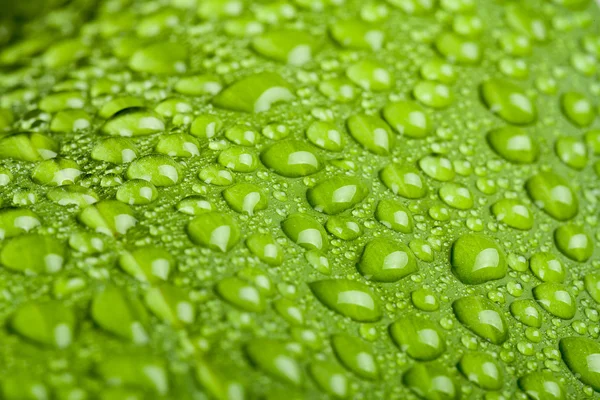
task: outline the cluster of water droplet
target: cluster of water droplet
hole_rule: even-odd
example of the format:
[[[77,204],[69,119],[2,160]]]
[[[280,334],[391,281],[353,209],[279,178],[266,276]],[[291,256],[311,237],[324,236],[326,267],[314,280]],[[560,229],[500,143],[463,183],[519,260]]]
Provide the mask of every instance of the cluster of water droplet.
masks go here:
[[[0,91],[0,319],[4,324],[0,391],[5,399],[84,399],[203,398],[201,393],[217,399],[270,398],[436,399],[563,399],[592,397],[600,388],[600,279],[597,244],[600,159],[596,69],[600,40],[592,24],[598,13],[589,0],[538,0],[527,2],[456,0],[312,0],[245,2],[239,0],[103,1],[74,1],[20,27],[0,20]]]

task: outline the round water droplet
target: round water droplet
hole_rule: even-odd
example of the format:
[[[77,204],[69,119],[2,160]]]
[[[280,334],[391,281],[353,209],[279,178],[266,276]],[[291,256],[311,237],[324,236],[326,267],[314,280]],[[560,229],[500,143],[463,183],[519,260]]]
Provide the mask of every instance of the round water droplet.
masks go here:
[[[248,343],[245,350],[248,356],[254,365],[269,375],[288,384],[299,386],[303,380],[303,371],[300,365],[289,350],[284,342],[273,339],[254,339]]]
[[[170,157],[165,155],[152,154],[140,158],[132,162],[127,169],[127,178],[131,180],[135,179],[139,179],[147,181],[158,187],[169,186],[175,185],[180,181],[182,174],[182,167]]]
[[[265,57],[274,60],[296,66],[300,66],[310,62],[320,46],[318,39],[306,32],[297,30],[280,30],[268,32],[252,39],[252,47],[256,52]]]
[[[95,160],[108,162],[116,164],[128,163],[139,157],[139,152],[133,142],[125,138],[108,138],[97,143],[92,150],[91,154],[91,158]]]
[[[481,84],[481,95],[486,106],[494,113],[507,122],[517,125],[523,125],[530,124],[536,121],[537,117],[537,108],[535,104],[520,87],[506,80],[498,79],[491,79]]]
[[[564,255],[573,260],[580,262],[585,262],[592,256],[594,247],[592,238],[588,235],[584,228],[578,225],[567,224],[569,225],[563,225],[557,228],[554,233],[554,240],[557,247]]]
[[[578,200],[575,194],[568,184],[563,178],[552,172],[541,172],[527,180],[525,187],[534,204],[540,208],[553,218],[561,221],[565,221],[574,217],[578,212]]]
[[[388,164],[380,171],[379,176],[384,185],[394,193],[409,199],[416,199],[424,197],[427,191],[427,188],[421,175],[416,168],[408,165],[394,164]],[[426,167],[429,171],[433,171],[433,168]]]
[[[358,271],[369,280],[380,282],[395,282],[417,271],[418,267],[414,256],[409,248],[403,243],[389,239],[380,238],[376,238],[368,242],[357,265]]]
[[[241,124],[237,124],[225,130],[225,137],[229,140],[235,144],[243,146],[255,146],[259,141],[259,136],[257,131],[250,127],[246,125]]]
[[[147,282],[154,283],[168,280],[170,273],[174,269],[175,263],[171,255],[165,249],[150,246],[136,249],[130,252],[124,252],[119,257],[119,265],[123,271],[142,282]]]
[[[177,211],[190,215],[198,215],[215,210],[215,208],[211,202],[201,196],[193,195],[184,198],[177,203],[176,207]]]
[[[578,337],[568,337],[560,339],[559,346],[562,357],[565,363],[574,375],[583,383],[590,386],[596,391],[600,391],[600,368],[597,367],[600,360],[600,344],[593,340],[588,338]]]
[[[58,143],[49,137],[38,133],[18,133],[7,136],[0,137],[0,159],[13,159],[25,161],[34,161],[50,159],[57,156],[59,149]]]
[[[401,203],[398,201],[385,199],[387,200],[381,200],[378,204],[375,213],[375,218],[381,223],[387,227],[402,233],[411,233],[413,230],[413,218],[411,212]]]
[[[35,234],[28,234],[15,237],[4,244],[0,252],[0,264],[13,271],[34,274],[41,274],[46,273],[51,274],[59,272],[63,267],[67,254],[67,249],[64,243],[52,237]]]
[[[579,127],[585,127],[590,125],[594,120],[596,116],[596,112],[594,106],[583,94],[575,92],[567,92],[561,96],[561,109],[566,118],[575,125]]]
[[[450,182],[445,183],[440,187],[439,194],[440,199],[449,206],[461,210],[465,210],[469,209],[473,207],[474,201],[471,191],[465,186],[461,184]]]
[[[199,173],[199,177],[204,183],[220,186],[228,186],[234,182],[234,175],[229,171],[218,165],[214,164],[206,167],[202,169]]]
[[[236,245],[240,238],[240,230],[238,225],[234,218],[229,215],[216,212],[208,212],[193,219],[187,226],[187,232],[190,239],[195,244],[210,248],[211,250],[225,252],[229,251],[232,247]]]
[[[62,206],[68,206],[75,205],[82,208],[86,207],[99,201],[101,199],[96,192],[89,188],[76,185],[68,185],[48,189],[47,196],[49,200]]]
[[[434,179],[444,182],[450,181],[455,178],[455,173],[454,169],[450,160],[444,157],[433,155],[429,155],[420,159],[418,163],[420,168],[429,176]]]
[[[396,139],[390,128],[380,117],[363,114],[353,115],[347,120],[347,125],[351,136],[366,149],[378,155],[387,155],[394,148]]]
[[[221,152],[218,157],[218,163],[232,171],[246,173],[255,171],[258,167],[259,163],[258,158],[254,152],[248,149],[241,147],[230,147]]]
[[[422,311],[430,312],[438,310],[440,306],[439,302],[434,292],[430,290],[425,288],[421,288],[411,292],[411,301],[415,307]]]
[[[32,179],[37,183],[41,185],[46,185],[55,186],[74,184],[82,173],[77,163],[67,159],[53,159],[40,162],[32,172]]]
[[[210,139],[214,137],[218,134],[222,127],[223,123],[217,116],[208,114],[204,114],[196,117],[193,121],[190,127],[190,134],[201,139]]]
[[[75,315],[72,310],[56,300],[49,302],[31,302],[20,305],[10,319],[10,327],[18,334],[26,338],[41,344],[61,348],[65,348],[72,344],[76,320]]]
[[[376,27],[358,19],[348,19],[344,20],[340,20],[331,25],[330,32],[332,37],[340,46],[351,49],[368,50],[376,51],[381,49],[385,38],[384,32]]]
[[[155,152],[174,157],[184,157],[186,158],[198,156],[200,155],[200,146],[196,138],[195,138],[190,135],[182,133],[173,134],[161,136],[155,148]]]
[[[428,136],[432,129],[432,125],[426,112],[418,103],[411,101],[400,101],[402,102],[391,103],[385,106],[382,111],[383,116],[388,123],[400,134],[412,138],[422,138]]]
[[[340,213],[344,211],[352,208],[362,201],[369,193],[369,188],[365,182],[357,178],[344,176],[339,176],[319,182],[315,187],[308,189],[306,196],[309,203],[315,210],[331,215]]]
[[[41,219],[37,214],[26,208],[7,208],[3,209],[0,209],[0,239],[6,239],[26,233],[36,228],[41,225]]]
[[[261,154],[261,160],[265,166],[275,171],[277,174],[288,177],[300,177],[312,174],[317,172],[322,168],[323,164],[320,158],[309,144],[299,141],[284,141],[278,142],[264,150]]]
[[[534,221],[533,214],[529,207],[521,201],[516,199],[501,199],[492,205],[491,209],[492,213],[500,223],[502,222],[513,228],[523,230],[528,230],[532,228]]]
[[[147,343],[149,339],[147,330],[148,316],[146,310],[141,302],[136,296],[114,286],[109,286],[97,293],[93,298],[91,306],[91,316],[95,323],[101,328],[117,336],[131,341],[137,344],[143,344]]]
[[[225,189],[222,193],[223,197],[231,209],[237,212],[252,215],[257,211],[265,210],[268,206],[268,199],[261,188],[253,184],[244,183],[240,183]]]
[[[420,72],[423,79],[430,81],[435,81],[440,82],[446,84],[451,84],[455,82],[456,78],[456,73],[455,69],[451,64],[447,63],[439,58],[435,58],[425,62],[421,67]]]
[[[567,393],[561,382],[551,371],[546,370],[544,371],[536,371],[523,376],[518,379],[518,385],[527,395],[531,400],[565,400]]]
[[[334,353],[342,365],[357,376],[364,379],[371,380],[376,380],[379,376],[379,369],[377,361],[370,346],[359,338],[343,334],[332,335],[331,342]]]
[[[310,216],[298,213],[291,215],[281,223],[282,230],[288,237],[291,241],[308,250],[326,250],[328,246],[328,240],[327,235],[322,225]]]
[[[349,393],[349,386],[350,384],[344,372],[338,364],[318,360],[311,362],[308,368],[309,373],[319,388],[324,392],[335,398],[346,398]]]
[[[452,305],[454,313],[458,320],[467,328],[482,338],[496,345],[504,343],[508,338],[509,334],[507,324],[503,314],[492,302],[481,296],[476,296],[472,295],[456,299]]]
[[[94,229],[95,231],[109,235],[124,235],[130,229],[137,224],[137,220],[134,216],[133,210],[127,205],[115,200],[104,200],[84,209],[78,216],[79,221],[90,228]]]
[[[417,396],[425,400],[456,400],[460,398],[460,388],[457,384],[455,378],[443,367],[435,363],[430,363],[426,364],[417,364],[413,366],[404,373],[402,380],[404,385],[411,389]]]
[[[560,283],[564,281],[566,273],[564,266],[558,258],[551,253],[545,252],[534,253],[530,259],[529,263],[532,273],[539,279],[544,282],[553,282]]]
[[[495,358],[488,354],[480,352],[464,354],[458,364],[458,368],[467,379],[483,389],[488,390],[499,390],[502,388],[504,379],[502,372]]]
[[[533,295],[538,302],[546,311],[555,316],[562,319],[569,319],[573,318],[576,312],[576,304],[575,300],[564,285],[557,283],[547,282],[549,283],[543,283],[533,288]]]
[[[333,151],[337,152],[342,150],[344,146],[344,142],[342,134],[338,128],[333,123],[322,121],[314,121],[308,128],[306,132],[307,139],[313,144],[325,150]]]
[[[284,254],[281,247],[270,234],[254,233],[247,238],[246,244],[251,253],[267,264],[275,266],[280,265],[283,261]]]
[[[129,67],[138,72],[170,75],[185,72],[187,68],[186,64],[187,54],[187,50],[182,44],[175,42],[156,42],[137,51],[131,56],[129,63]]]
[[[452,103],[454,99],[454,96],[449,86],[442,83],[427,81],[420,81],[415,86],[412,93],[416,100],[426,106],[436,109],[441,109],[449,107]]]
[[[270,110],[272,106],[278,103],[290,101],[295,97],[291,90],[290,86],[282,77],[275,73],[269,72],[263,72],[242,78],[223,90],[213,98],[213,104],[218,107],[235,111],[251,112],[258,113]]]
[[[219,296],[229,303],[245,311],[256,312],[261,312],[265,310],[266,305],[264,297],[258,289],[242,279],[235,277],[229,277],[219,281],[216,286],[215,289]]]
[[[350,66],[346,71],[346,75],[351,81],[365,90],[377,92],[387,90],[392,87],[394,82],[392,74],[389,71],[384,64],[374,60],[362,60]]]
[[[117,191],[116,196],[117,200],[130,205],[139,205],[148,204],[156,200],[158,196],[158,192],[155,186],[150,182],[139,179],[134,179],[128,181],[121,185]]]
[[[430,361],[439,357],[445,352],[446,348],[445,338],[439,327],[434,322],[419,316],[411,315],[402,318],[391,324],[389,328],[390,334],[394,342],[399,348],[407,353],[410,357],[419,361]]]
[[[446,58],[449,62],[453,63],[469,65],[475,65],[479,63],[482,57],[483,50],[477,41],[465,38],[451,32],[444,32],[435,40],[435,46],[439,53]]]
[[[165,129],[165,124],[159,114],[149,109],[142,107],[129,107],[117,112],[106,121],[102,128],[102,132],[108,135],[129,137],[134,136],[139,136],[148,135],[161,132]]]
[[[507,272],[506,258],[502,250],[495,241],[483,235],[477,234],[465,234],[460,237],[453,243],[451,253],[451,263],[453,272],[462,283],[469,284],[479,284],[503,278]]]
[[[557,154],[563,163],[576,170],[582,170],[586,165],[588,161],[587,149],[584,142],[574,137],[559,137],[555,144],[555,149]]]
[[[537,144],[529,134],[521,128],[511,126],[507,126],[490,131],[486,137],[491,149],[507,161],[518,164],[526,164],[533,163],[537,160],[539,153],[539,149]]]
[[[309,283],[309,287],[317,299],[330,309],[357,322],[374,322],[378,321],[383,317],[383,313],[379,298],[364,284],[359,282],[346,279],[331,279],[327,280],[316,281]]]
[[[326,226],[327,231],[338,238],[343,240],[350,241],[355,239],[359,237],[362,233],[362,228],[358,223],[351,219],[338,216],[333,216],[327,219]]]
[[[510,311],[514,318],[518,321],[528,326],[537,328],[541,327],[543,319],[541,311],[534,300],[528,299],[524,299],[522,300],[516,300],[511,303],[510,307]]]

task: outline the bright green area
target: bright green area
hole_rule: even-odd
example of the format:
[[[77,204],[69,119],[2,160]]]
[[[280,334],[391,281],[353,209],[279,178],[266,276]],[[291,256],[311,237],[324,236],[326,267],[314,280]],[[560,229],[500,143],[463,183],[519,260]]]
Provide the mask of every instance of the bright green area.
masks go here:
[[[0,12],[0,396],[5,400],[259,399],[467,399],[502,400],[593,399],[600,394],[600,228],[600,142],[598,60],[600,56],[600,14],[592,0],[146,0],[33,0],[4,2]]]

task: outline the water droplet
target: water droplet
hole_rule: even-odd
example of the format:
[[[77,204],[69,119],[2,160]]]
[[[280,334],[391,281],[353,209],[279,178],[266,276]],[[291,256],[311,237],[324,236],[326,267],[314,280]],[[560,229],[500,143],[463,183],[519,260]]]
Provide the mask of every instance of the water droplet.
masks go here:
[[[390,239],[376,238],[368,242],[357,265],[358,271],[369,280],[380,282],[395,282],[417,271],[418,267],[414,256],[409,248],[405,244]]]
[[[331,342],[334,353],[342,365],[357,376],[364,379],[371,380],[375,380],[379,378],[379,367],[376,359],[370,346],[359,338],[343,334],[332,335]]]
[[[440,188],[439,192],[439,196],[443,202],[452,207],[461,210],[466,210],[472,208],[474,203],[473,197],[471,191],[465,186],[457,183],[449,182],[443,184]]]
[[[458,367],[459,369],[467,379],[483,389],[488,390],[499,390],[502,388],[504,379],[502,372],[496,360],[491,355],[480,352],[464,354],[459,362]]]
[[[522,300],[516,300],[511,303],[510,307],[510,311],[514,318],[518,321],[528,326],[537,328],[541,327],[543,319],[541,311],[537,305],[536,302],[530,299],[524,299]]]
[[[400,101],[402,102],[391,103],[385,106],[382,111],[383,116],[388,123],[400,134],[412,138],[422,138],[428,136],[432,129],[432,125],[428,116],[422,106],[417,103],[410,101]]]
[[[560,339],[559,346],[563,360],[574,375],[583,383],[590,386],[596,391],[600,391],[600,345],[595,341],[588,338],[576,337],[569,337]]]
[[[243,78],[223,90],[213,98],[213,104],[218,107],[235,111],[251,112],[258,113],[270,110],[273,105],[277,103],[291,101],[294,97],[290,85],[281,77],[275,73],[269,72],[263,72]]]
[[[388,155],[395,145],[395,136],[388,125],[380,118],[376,116],[372,116],[364,114],[352,115],[347,121],[347,125],[351,136],[366,149],[377,155]]]
[[[572,123],[579,127],[585,127],[590,125],[594,121],[596,114],[593,104],[582,94],[575,92],[567,92],[561,96],[561,108],[566,118]]]
[[[131,180],[138,179],[146,181],[158,187],[169,186],[175,185],[180,181],[182,174],[182,167],[170,157],[165,155],[151,154],[135,160],[130,164],[127,170],[127,178]]]
[[[161,248],[152,246],[148,246],[129,251],[123,252],[119,257],[118,263],[121,269],[133,277],[142,282],[147,282],[154,283],[168,280],[170,274],[174,268],[175,263],[171,255],[165,250]]]
[[[435,363],[427,364],[416,364],[406,371],[403,376],[403,383],[409,388],[418,396],[426,400],[442,399],[447,400],[455,400],[460,398],[460,388],[458,387],[454,377],[447,372],[443,367]]]
[[[363,60],[351,65],[346,72],[347,77],[354,83],[364,89],[364,90],[377,92],[389,89],[393,86],[393,77],[385,65],[377,61],[368,59],[370,60]]]
[[[210,248],[211,250],[225,252],[229,251],[232,247],[236,245],[240,238],[240,230],[238,225],[234,218],[230,215],[217,212],[207,212],[193,219],[187,226],[187,232],[190,239],[195,244]]]
[[[309,204],[316,210],[330,215],[339,213],[352,208],[362,201],[369,193],[369,188],[366,183],[356,177],[337,176],[320,182],[314,187],[309,189],[306,194]]]
[[[216,292],[227,302],[245,311],[256,312],[264,312],[266,305],[264,297],[258,289],[247,282],[246,281],[236,277],[229,277],[219,281],[215,287]]]
[[[222,193],[223,197],[231,209],[237,212],[252,215],[257,211],[265,210],[268,206],[268,199],[261,188],[257,185],[245,183],[240,183],[225,189]]]
[[[31,302],[23,304],[17,309],[10,319],[10,327],[19,334],[24,337],[38,343],[59,348],[65,348],[72,344],[76,320],[75,315],[72,310],[56,300],[50,302]]]
[[[253,39],[252,44],[252,48],[258,53],[264,57],[296,66],[301,66],[312,60],[313,56],[319,48],[319,44],[318,40],[306,32],[295,30],[281,30],[279,31],[272,31],[264,34]]]
[[[467,328],[482,338],[496,345],[504,343],[509,337],[508,326],[502,313],[492,302],[481,296],[476,296],[472,295],[456,299],[452,305],[454,313],[459,321]]]
[[[424,197],[427,191],[425,183],[421,175],[416,168],[408,165],[394,164],[388,164],[380,171],[379,176],[384,185],[394,193],[409,199],[416,199]],[[426,165],[427,171],[433,172],[434,168]]]
[[[387,227],[399,232],[406,233],[411,233],[413,230],[413,218],[411,212],[401,203],[398,201],[385,199],[387,200],[381,200],[378,204],[375,212],[375,216],[378,221]]]
[[[64,243],[52,237],[35,234],[25,234],[27,235],[16,236],[5,243],[0,252],[0,263],[5,267],[13,271],[34,274],[41,274],[46,273],[51,274],[59,272],[63,267],[67,254],[67,250]]]
[[[537,144],[527,132],[520,128],[511,126],[507,126],[490,131],[486,137],[491,149],[507,161],[518,164],[526,164],[533,163],[538,159],[539,149]]]
[[[413,315],[400,318],[389,327],[391,337],[397,346],[408,354],[412,358],[421,361],[430,361],[439,357],[445,352],[446,348],[445,338],[437,324],[425,318]]]
[[[477,234],[466,234],[458,238],[452,245],[451,258],[452,271],[458,278],[462,282],[466,284],[481,284],[491,281],[503,278],[507,271],[506,258],[502,250],[495,241],[483,235]]]
[[[552,172],[541,172],[527,180],[525,185],[527,192],[535,205],[540,208],[553,218],[562,221],[568,220],[574,217],[578,212],[578,201],[577,196],[565,180],[558,175]]]
[[[528,230],[532,228],[534,223],[533,214],[529,207],[518,199],[501,199],[492,205],[491,210],[497,220],[504,223],[513,228],[523,230]]]
[[[507,122],[517,125],[523,125],[530,124],[536,121],[537,117],[537,108],[535,104],[527,94],[518,86],[506,80],[498,79],[492,79],[484,82],[481,86],[481,95],[486,106],[494,113]]]
[[[479,43],[472,39],[468,39],[451,32],[444,32],[435,40],[435,46],[439,53],[446,58],[449,62],[453,63],[469,65],[475,65],[480,63],[483,51]]]
[[[379,298],[364,284],[359,282],[343,279],[332,279],[326,280],[316,281],[309,283],[309,287],[317,299],[330,309],[357,322],[374,322],[380,320],[383,314]]]
[[[434,179],[444,182],[450,181],[455,178],[455,173],[454,169],[450,160],[444,157],[433,155],[429,155],[420,159],[418,163],[420,168],[429,176]]]
[[[566,398],[566,392],[562,384],[558,378],[556,378],[552,372],[545,370],[547,371],[540,371],[532,372],[519,378],[518,383],[519,387],[533,400],[562,400]]]
[[[148,315],[141,301],[135,296],[113,286],[108,286],[93,297],[91,308],[91,315],[95,323],[104,330],[117,336],[131,341],[137,344],[145,344],[149,340],[146,328],[148,321]]]
[[[136,51],[131,57],[129,61],[129,67],[135,71],[145,73],[171,75],[185,72],[187,68],[186,64],[187,54],[187,50],[182,44],[175,42],[156,42]]]
[[[573,318],[576,312],[576,305],[575,300],[564,285],[557,283],[547,282],[549,283],[543,283],[533,288],[533,294],[538,303],[549,313],[561,319],[569,319]]]
[[[102,132],[108,135],[129,137],[136,136],[150,135],[155,133],[162,132],[165,128],[165,124],[160,115],[154,111],[143,107],[130,107],[121,110],[110,117],[102,127]]]
[[[246,345],[246,353],[254,365],[268,374],[286,383],[299,386],[303,380],[303,371],[300,365],[286,346],[285,342],[280,341],[273,339],[254,339]]]
[[[299,141],[284,141],[276,143],[269,147],[261,153],[261,160],[266,167],[274,170],[277,174],[288,177],[300,177],[312,174],[318,172],[323,166],[321,159],[315,152],[311,146]]]
[[[261,261],[274,266],[280,265],[283,261],[283,251],[281,247],[270,234],[253,233],[246,241],[246,244],[251,253],[260,259]]]

